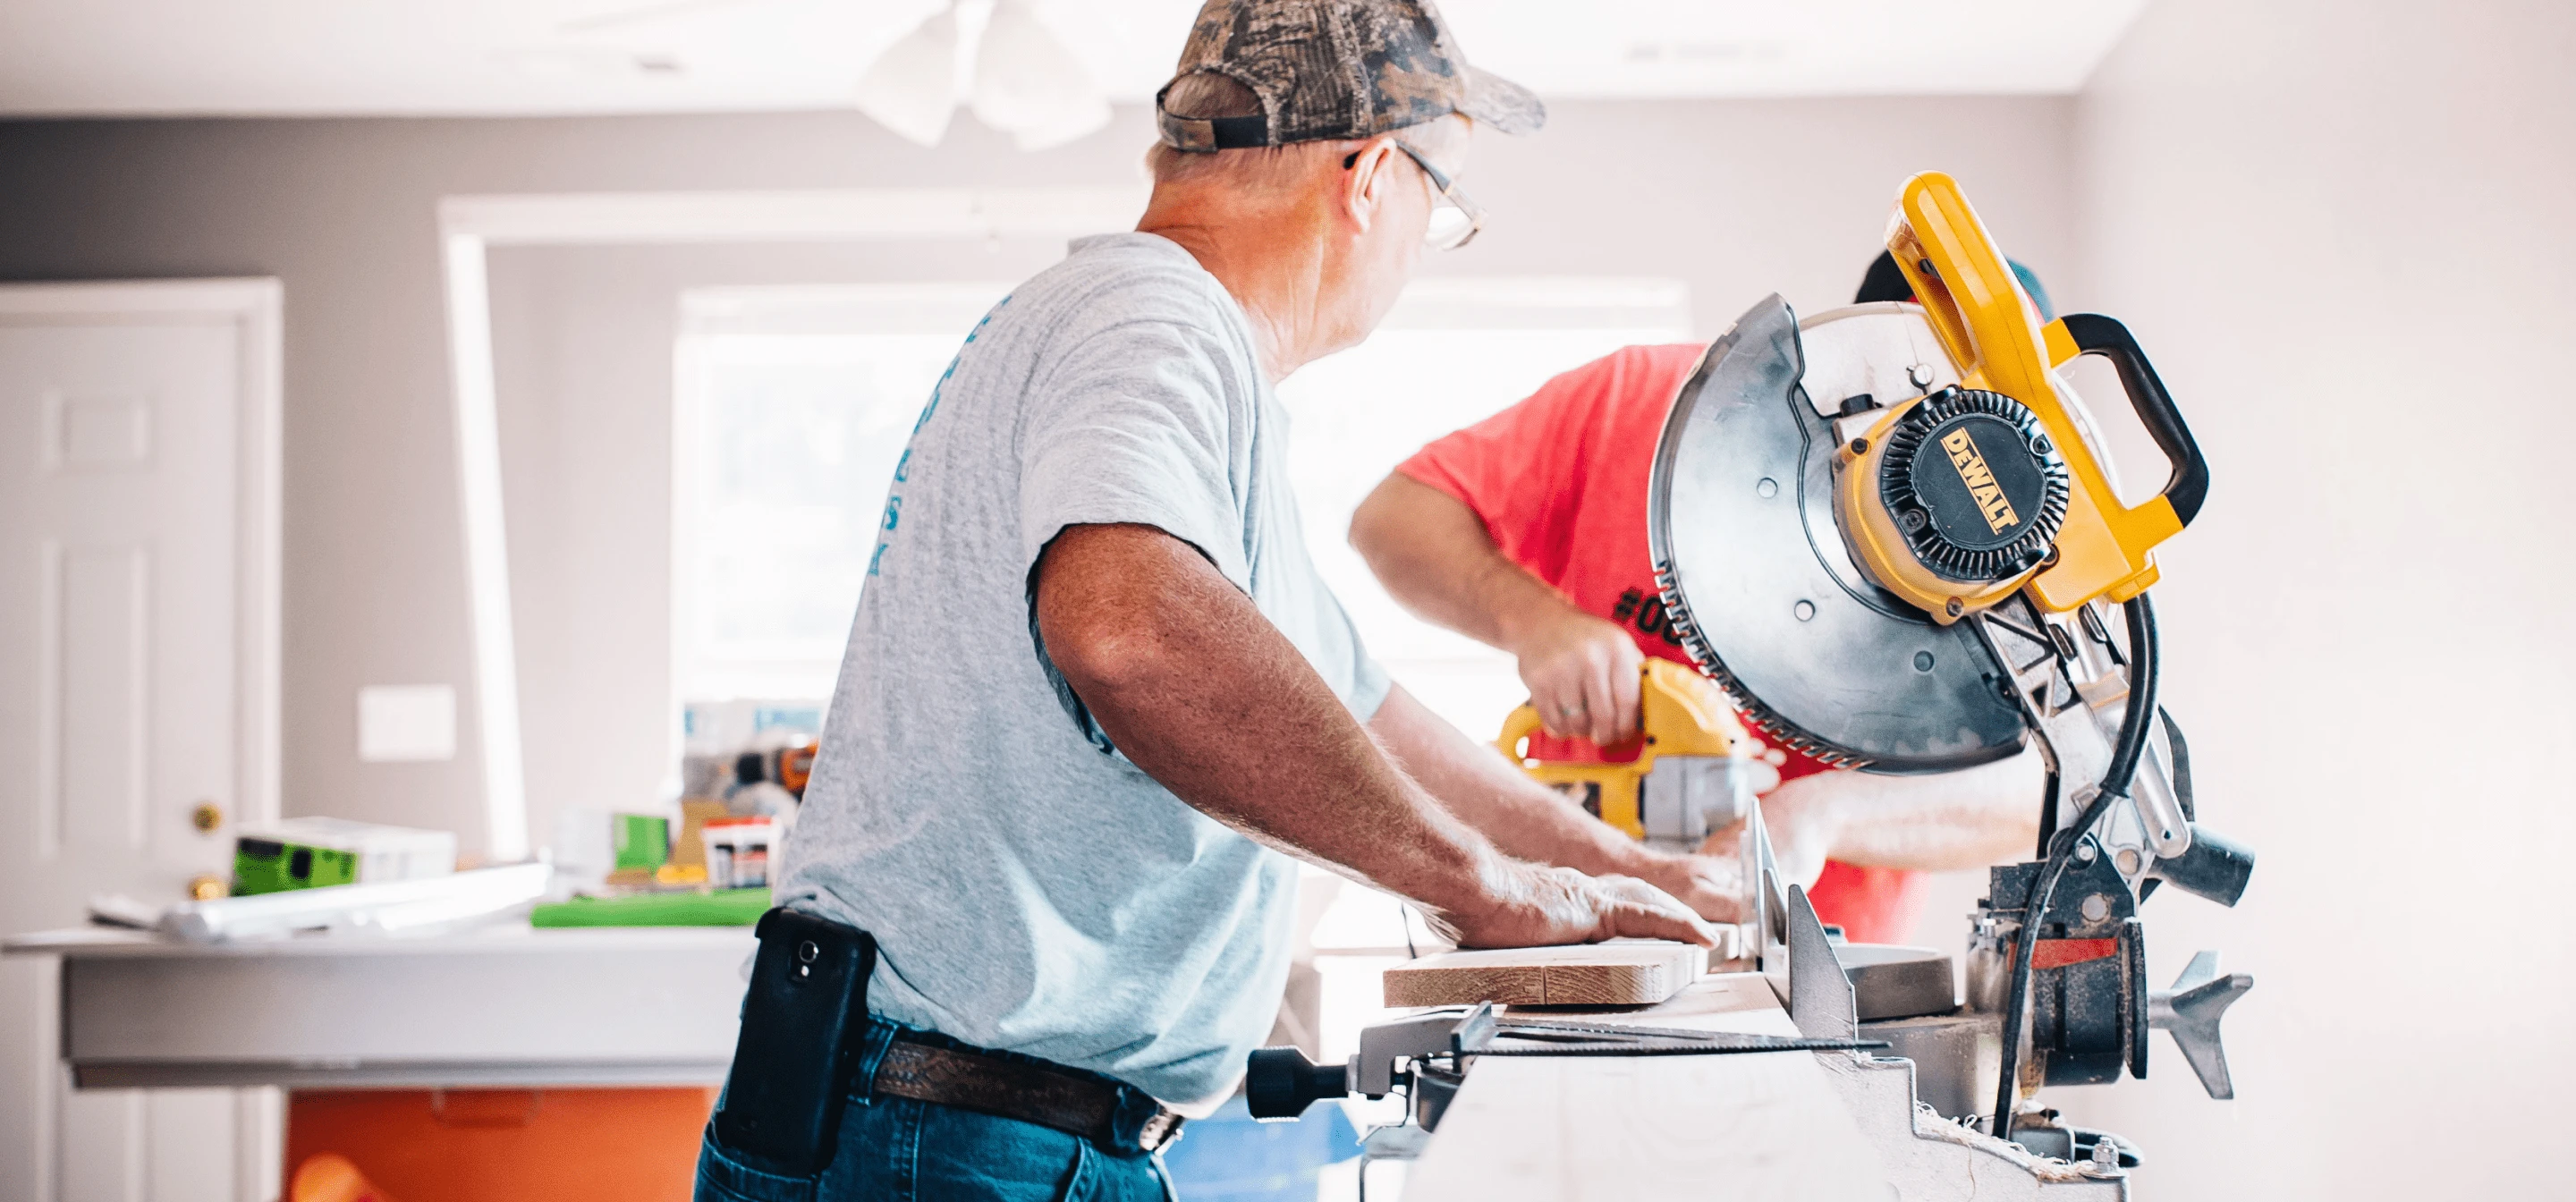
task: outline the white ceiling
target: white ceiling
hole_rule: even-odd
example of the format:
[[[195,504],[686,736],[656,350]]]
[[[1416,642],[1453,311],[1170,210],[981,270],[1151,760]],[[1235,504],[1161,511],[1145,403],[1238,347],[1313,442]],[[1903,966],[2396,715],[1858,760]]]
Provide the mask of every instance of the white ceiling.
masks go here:
[[[0,114],[223,114],[228,115],[537,114],[808,109],[844,106],[863,68],[940,0],[0,0]],[[1750,96],[1918,93],[2062,93],[2077,90],[2147,0],[1453,0],[1443,7],[1473,60],[1553,97]],[[1041,12],[1119,100],[1143,100],[1165,80],[1198,0],[1040,0]]]

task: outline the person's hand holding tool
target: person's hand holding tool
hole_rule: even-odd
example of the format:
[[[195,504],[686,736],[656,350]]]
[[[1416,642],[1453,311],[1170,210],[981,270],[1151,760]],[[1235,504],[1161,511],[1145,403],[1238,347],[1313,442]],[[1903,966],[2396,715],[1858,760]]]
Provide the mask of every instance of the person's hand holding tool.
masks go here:
[[[1633,738],[1639,730],[1640,678],[1643,656],[1625,630],[1615,624],[1561,604],[1537,620],[1525,633],[1516,631],[1506,646],[1517,656],[1519,672],[1544,727],[1558,737],[1584,738],[1604,748]]]

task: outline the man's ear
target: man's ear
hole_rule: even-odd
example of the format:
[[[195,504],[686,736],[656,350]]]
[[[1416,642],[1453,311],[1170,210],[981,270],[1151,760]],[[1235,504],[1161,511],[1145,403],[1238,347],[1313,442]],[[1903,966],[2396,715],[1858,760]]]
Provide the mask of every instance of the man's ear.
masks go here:
[[[1381,213],[1391,194],[1395,182],[1394,160],[1399,154],[1389,139],[1381,137],[1370,141],[1346,157],[1342,195],[1342,212],[1359,232],[1366,233]]]

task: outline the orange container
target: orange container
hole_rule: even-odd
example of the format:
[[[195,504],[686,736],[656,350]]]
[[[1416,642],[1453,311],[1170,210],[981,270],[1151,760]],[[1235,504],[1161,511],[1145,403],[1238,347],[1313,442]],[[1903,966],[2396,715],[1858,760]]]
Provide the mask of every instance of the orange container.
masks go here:
[[[286,1202],[396,1202],[393,1198],[369,1182],[347,1158],[335,1153],[322,1153],[307,1159],[294,1171]]]
[[[296,1091],[289,1096],[285,1169],[295,1187],[288,1202],[351,1202],[364,1197],[405,1202],[688,1202],[701,1135],[716,1098],[711,1088],[564,1088],[540,1090]],[[304,1170],[309,1164],[313,1194],[308,1200]],[[344,1165],[316,1157],[344,1157]]]

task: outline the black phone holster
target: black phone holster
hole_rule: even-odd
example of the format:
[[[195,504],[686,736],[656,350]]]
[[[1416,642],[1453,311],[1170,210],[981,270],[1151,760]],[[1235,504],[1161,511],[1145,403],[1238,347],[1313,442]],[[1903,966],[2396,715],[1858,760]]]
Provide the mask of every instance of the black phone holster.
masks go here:
[[[856,1054],[869,1021],[865,993],[878,956],[875,941],[867,931],[783,907],[766,912],[755,929],[759,944],[743,1009],[736,1051],[712,1128],[716,1141],[732,1154],[753,1159],[772,1172],[806,1178],[820,1173],[832,1160]]]

